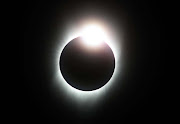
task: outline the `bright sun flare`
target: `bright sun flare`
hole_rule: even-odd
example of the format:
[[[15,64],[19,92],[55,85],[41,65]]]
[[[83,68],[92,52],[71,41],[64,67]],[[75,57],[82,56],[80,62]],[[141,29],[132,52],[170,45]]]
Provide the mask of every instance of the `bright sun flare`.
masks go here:
[[[105,35],[102,29],[99,27],[95,25],[88,25],[90,26],[85,27],[82,32],[82,37],[84,42],[89,46],[94,46],[92,47],[100,45],[105,39]]]

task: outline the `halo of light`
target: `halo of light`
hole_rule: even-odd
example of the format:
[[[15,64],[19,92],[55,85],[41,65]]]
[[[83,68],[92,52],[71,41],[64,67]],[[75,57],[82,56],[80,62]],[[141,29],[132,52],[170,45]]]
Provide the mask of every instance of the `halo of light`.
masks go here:
[[[59,87],[64,93],[66,97],[70,102],[71,100],[78,105],[85,105],[82,103],[87,103],[88,100],[88,104],[91,105],[97,103],[97,98],[99,101],[101,97],[106,94],[109,89],[113,86],[115,81],[119,74],[119,70],[120,64],[118,64],[118,63],[120,59],[121,52],[121,48],[117,47],[119,46],[119,39],[116,38],[112,36],[110,38],[110,35],[106,29],[105,31],[105,27],[102,26],[97,24],[86,24],[86,25],[80,28],[69,31],[66,31],[69,33],[66,33],[65,37],[56,47],[56,54],[54,59],[55,65],[54,67],[56,75],[55,73],[55,77],[56,76],[54,79],[56,87],[59,86]],[[82,36],[88,36],[84,34],[84,33],[87,28],[84,27],[89,27],[90,25],[93,30],[94,27],[101,31],[103,31],[103,40],[109,45],[112,50],[114,54],[115,60],[115,67],[114,72],[110,80],[102,87],[98,89],[91,91],[82,91],[75,88],[68,84],[63,77],[59,68],[59,62],[62,51],[67,44],[72,40],[77,37]],[[75,101],[77,102],[74,102]],[[93,104],[90,104],[91,103]]]

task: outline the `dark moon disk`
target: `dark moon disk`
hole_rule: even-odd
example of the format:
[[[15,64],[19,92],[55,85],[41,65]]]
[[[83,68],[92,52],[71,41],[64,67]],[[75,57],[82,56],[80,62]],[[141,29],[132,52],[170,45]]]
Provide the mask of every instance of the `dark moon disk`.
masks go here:
[[[85,43],[81,37],[77,37],[68,43],[64,48],[61,54],[59,63],[61,72],[64,78],[68,84],[77,89],[85,91],[90,91],[98,89],[105,85],[110,79],[112,76],[114,71],[115,65],[115,60],[114,55],[111,49],[107,43],[103,42],[100,45],[96,46],[89,46]]]

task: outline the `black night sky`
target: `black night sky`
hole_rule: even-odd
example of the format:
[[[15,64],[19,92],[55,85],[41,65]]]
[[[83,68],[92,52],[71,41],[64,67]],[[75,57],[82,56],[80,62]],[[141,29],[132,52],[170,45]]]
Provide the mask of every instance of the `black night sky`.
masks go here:
[[[25,5],[24,3],[23,18],[24,53],[24,80],[25,90],[23,94],[23,119],[28,122],[48,122],[52,123],[70,120],[74,120],[74,122],[78,122],[81,120],[120,120],[122,118],[129,118],[136,117],[136,119],[147,119],[149,120],[158,118],[158,113],[160,113],[159,106],[160,108],[159,99],[160,69],[160,19],[161,15],[159,12],[158,4],[156,2],[145,0],[138,0],[100,1],[74,1],[76,0],[68,1],[27,1]],[[52,51],[56,43],[61,41],[56,41],[57,36],[63,39],[65,32],[65,28],[69,26],[66,22],[71,22],[79,20],[81,18],[87,18],[95,15],[95,17],[99,16],[105,19],[110,18],[114,21],[108,23],[116,23],[114,28],[117,29],[121,28],[120,23],[123,22],[124,36],[124,40],[122,44],[122,55],[123,67],[120,76],[116,80],[117,85],[111,89],[111,90],[100,102],[98,107],[93,107],[89,110],[84,106],[77,108],[73,106],[73,103],[67,103],[63,101],[65,96],[61,90],[58,97],[52,92],[51,84],[52,86],[52,79],[55,74],[49,65],[53,64],[50,59],[55,56]],[[120,31],[115,33],[120,36]]]

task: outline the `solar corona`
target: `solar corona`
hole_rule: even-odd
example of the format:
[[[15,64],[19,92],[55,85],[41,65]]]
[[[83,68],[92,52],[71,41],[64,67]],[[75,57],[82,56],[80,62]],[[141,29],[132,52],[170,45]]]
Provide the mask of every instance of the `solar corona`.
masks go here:
[[[114,86],[115,78],[116,80],[118,73],[119,75],[119,67],[120,67],[118,63],[120,56],[120,48],[116,47],[120,44],[119,43],[115,41],[118,39],[112,37],[109,35],[107,30],[105,30],[105,27],[97,23],[95,23],[89,24],[89,23],[84,26],[75,29],[71,31],[71,30],[68,31],[65,36],[66,36],[60,44],[56,46],[56,52],[55,63],[56,77],[54,78],[57,88],[57,86],[65,93],[68,98],[71,98],[79,103],[84,103],[82,102],[87,100],[91,100],[91,102],[95,101],[100,98],[108,91]],[[87,54],[83,56],[89,57],[89,60],[91,60],[91,56],[93,58],[90,53],[88,54],[89,50],[90,51],[95,55],[99,54],[102,58],[96,57],[94,56],[95,60],[100,61],[99,64],[100,66],[102,61],[102,63],[110,63],[108,67],[103,65],[98,69],[94,69],[90,68],[91,75],[85,74],[78,72],[81,67],[77,68],[78,66],[71,67],[71,69],[68,69],[70,67],[67,65],[68,59],[72,59],[73,56],[69,57],[67,56],[63,58],[65,58],[64,65],[68,68],[64,69],[63,70],[63,62],[61,63],[62,59],[62,56],[70,44],[71,44],[72,49],[76,45],[72,46],[73,42],[77,42],[78,46],[78,47],[75,51],[75,52],[84,53],[81,51],[76,51],[80,49],[82,50],[83,48],[84,50]],[[101,68],[104,75],[105,79],[102,77],[103,73],[98,73],[98,75],[94,75],[92,76],[93,72],[99,71]],[[106,59],[101,59],[106,56],[104,55],[109,55],[110,61],[112,62],[110,62]],[[83,78],[84,74],[87,80],[87,78],[90,80],[84,81]],[[78,74],[78,77],[82,77],[82,81],[81,79],[75,79]],[[93,78],[93,76],[98,78],[100,79],[97,79]],[[102,67],[107,67],[106,70]],[[73,76],[70,76],[74,74],[72,73],[77,74]],[[73,53],[69,53],[70,56]],[[75,65],[78,62],[74,62]],[[75,54],[76,56],[79,54]],[[81,57],[78,59],[82,59]],[[72,68],[77,67],[74,69]],[[74,72],[72,72],[73,69]],[[111,71],[106,71],[109,70]],[[62,73],[65,72],[64,74]]]

